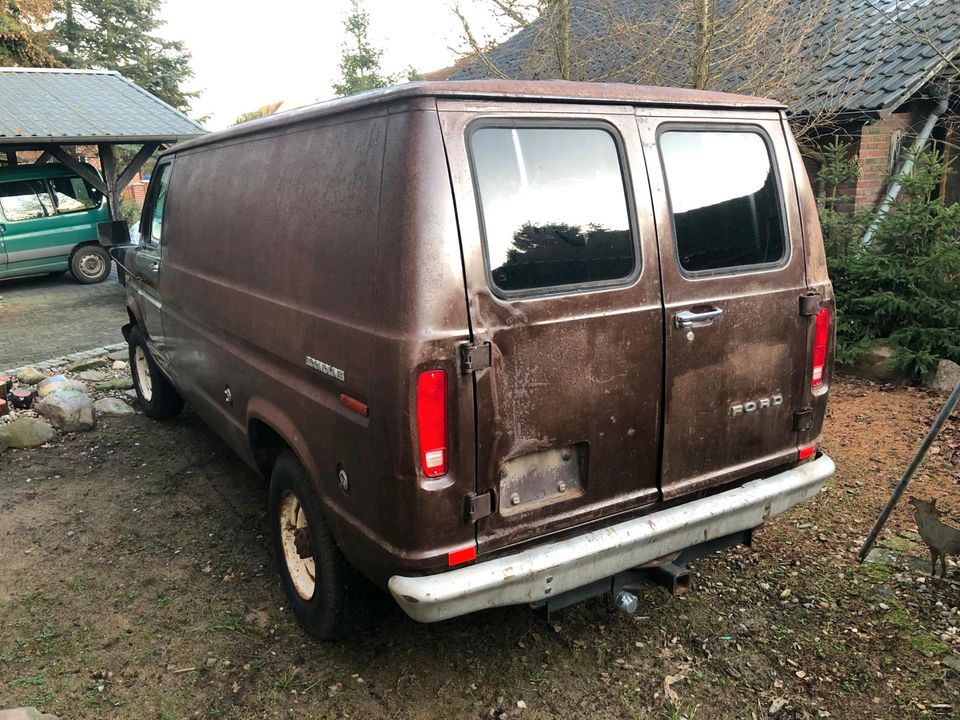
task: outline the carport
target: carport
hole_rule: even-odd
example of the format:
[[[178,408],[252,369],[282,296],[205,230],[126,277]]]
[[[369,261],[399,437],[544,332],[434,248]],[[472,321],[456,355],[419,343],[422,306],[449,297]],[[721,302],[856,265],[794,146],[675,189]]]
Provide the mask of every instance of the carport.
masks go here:
[[[201,126],[182,113],[114,71],[23,68],[0,68],[0,160],[9,166],[22,163],[24,153],[41,153],[31,162],[44,163],[53,159],[73,170],[106,196],[114,219],[121,219],[120,194],[148,159],[159,149],[206,132]],[[96,146],[101,168],[102,178],[79,160],[69,147]],[[118,168],[116,145],[138,146],[136,153],[124,168]]]

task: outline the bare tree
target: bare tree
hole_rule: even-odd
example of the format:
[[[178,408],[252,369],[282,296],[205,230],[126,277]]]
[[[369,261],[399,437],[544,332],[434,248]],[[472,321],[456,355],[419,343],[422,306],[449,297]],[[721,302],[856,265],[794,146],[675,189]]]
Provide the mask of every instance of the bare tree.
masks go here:
[[[576,4],[576,13],[571,13],[571,0],[472,0],[474,7],[483,7],[494,14],[507,34],[528,26],[533,32],[532,42],[507,67],[499,62],[488,41],[477,38],[461,7],[455,9],[463,27],[463,50],[483,66],[485,73],[494,77],[545,78],[602,81],[623,81],[640,84],[677,86],[719,90],[771,97],[790,105],[809,105],[805,80],[821,58],[825,58],[851,29],[823,0],[661,0],[631,3],[602,0]],[[852,93],[864,82],[862,78],[842,85],[820,89],[818,103],[824,110],[806,114],[800,123],[805,127],[823,121],[821,116],[839,105],[838,95]]]

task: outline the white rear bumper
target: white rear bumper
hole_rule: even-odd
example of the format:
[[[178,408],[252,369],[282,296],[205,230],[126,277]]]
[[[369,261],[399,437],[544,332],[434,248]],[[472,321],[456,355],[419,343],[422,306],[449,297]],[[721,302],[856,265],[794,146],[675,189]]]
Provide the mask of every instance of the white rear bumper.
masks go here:
[[[538,602],[710,540],[758,527],[767,520],[814,496],[835,470],[834,462],[825,454],[817,459],[773,476],[752,481],[732,490],[672,507],[574,537],[530,548],[513,554],[435,575],[416,577],[393,576],[388,583],[390,591],[407,615],[420,622],[433,622],[493,607]]]

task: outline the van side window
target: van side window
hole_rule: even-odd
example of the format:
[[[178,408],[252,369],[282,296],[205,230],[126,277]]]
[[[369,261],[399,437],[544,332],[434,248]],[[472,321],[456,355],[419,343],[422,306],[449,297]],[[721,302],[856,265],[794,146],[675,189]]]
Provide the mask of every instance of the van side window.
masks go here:
[[[63,214],[92,209],[100,204],[101,196],[99,192],[79,177],[64,177],[48,180],[56,202],[57,214]]]
[[[637,266],[636,247],[631,230],[624,177],[617,143],[609,131],[588,127],[480,127],[471,133],[469,141],[480,206],[487,264],[495,287],[508,293],[589,284],[608,284],[630,278]]]
[[[49,194],[41,181],[32,180],[7,182],[0,184],[0,207],[6,220],[13,222],[41,218],[52,213],[52,201]]]
[[[150,182],[156,188],[151,197],[152,201],[145,209],[147,216],[147,234],[144,239],[149,243],[159,245],[161,240],[164,211],[170,172],[170,163],[165,163],[156,167]]]
[[[766,142],[756,131],[716,131],[670,130],[660,134],[659,143],[673,218],[676,246],[681,269],[690,273],[720,271],[776,264],[785,258],[786,250],[777,181]]]

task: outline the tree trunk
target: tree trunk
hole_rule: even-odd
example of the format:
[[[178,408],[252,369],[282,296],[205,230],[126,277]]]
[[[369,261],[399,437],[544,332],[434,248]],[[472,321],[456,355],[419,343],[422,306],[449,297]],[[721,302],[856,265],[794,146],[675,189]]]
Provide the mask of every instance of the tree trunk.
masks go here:
[[[707,89],[710,78],[710,62],[712,42],[715,30],[711,5],[711,0],[696,0],[696,26],[697,40],[693,68],[693,84],[696,89]]]
[[[555,45],[557,53],[558,67],[558,74],[561,79],[572,80],[572,69],[570,43],[570,0],[550,0],[552,20],[554,25]]]

